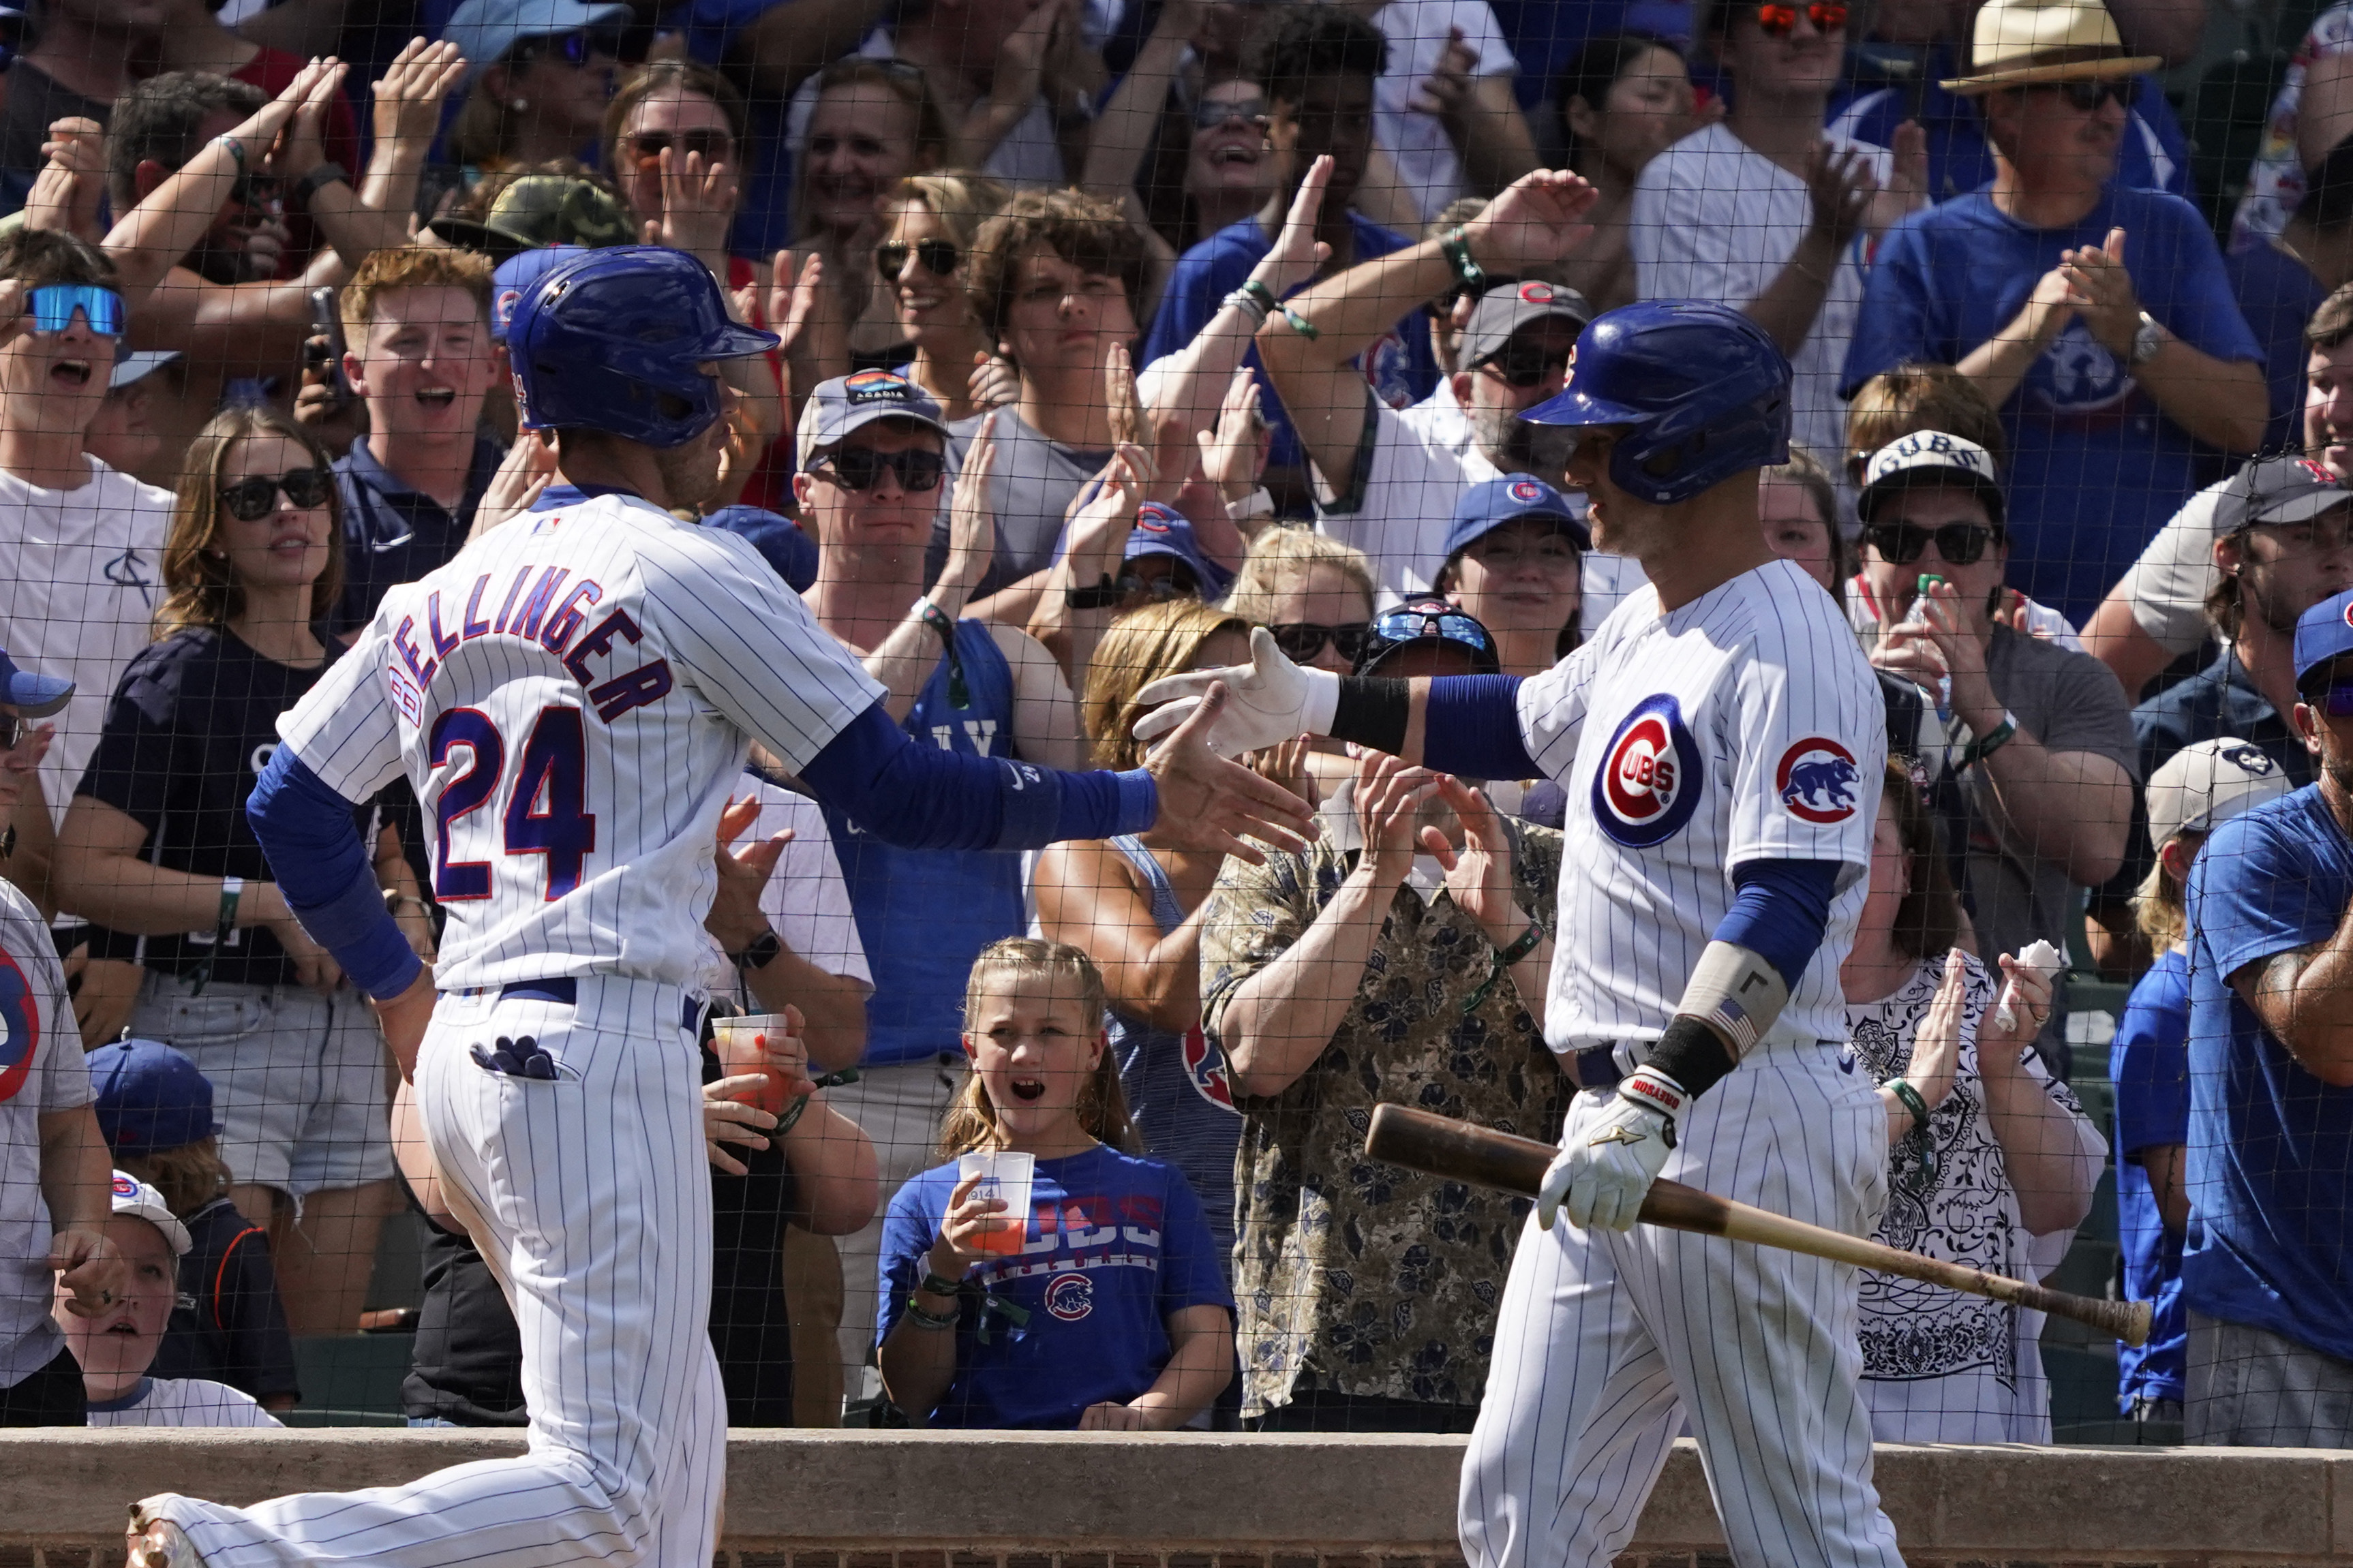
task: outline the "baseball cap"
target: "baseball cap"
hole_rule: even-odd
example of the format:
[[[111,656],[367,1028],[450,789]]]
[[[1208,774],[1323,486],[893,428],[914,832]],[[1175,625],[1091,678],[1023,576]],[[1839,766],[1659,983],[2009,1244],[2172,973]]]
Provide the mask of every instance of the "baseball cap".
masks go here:
[[[2294,653],[2297,686],[2301,691],[2306,685],[2308,677],[2343,654],[2353,652],[2353,589],[2339,593],[2306,611],[2298,619],[2295,634]]]
[[[1592,319],[1594,313],[1584,297],[1574,289],[1539,280],[1524,280],[1493,287],[1477,299],[1461,336],[1459,357],[1464,367],[1477,367],[1502,351],[1515,332],[1535,321],[1556,321],[1569,322],[1580,331]]]
[[[1192,574],[1194,584],[1205,599],[1221,595],[1232,582],[1233,574],[1209,559],[1201,548],[1192,523],[1182,513],[1163,503],[1146,501],[1139,507],[1137,518],[1125,544],[1123,560],[1132,561],[1149,556],[1167,556],[1182,563]]]
[[[1544,481],[1525,474],[1510,474],[1470,487],[1458,502],[1444,541],[1442,555],[1449,559],[1483,536],[1511,522],[1535,518],[1554,522],[1559,531],[1572,537],[1580,551],[1590,549],[1590,537],[1581,511],[1563,494]]]
[[[153,1225],[163,1234],[175,1259],[185,1256],[192,1247],[192,1239],[185,1226],[173,1213],[156,1188],[118,1169],[111,1175],[111,1198],[113,1214],[137,1216]]]
[[[1989,520],[1997,529],[2004,525],[2004,500],[1997,463],[1989,450],[1978,443],[1942,431],[1926,430],[1910,433],[1875,451],[1865,465],[1862,489],[1857,500],[1858,516],[1867,523],[1890,497],[1915,485],[1952,485],[1974,489],[1985,506]]]
[[[2151,843],[2159,846],[2183,831],[2207,832],[2239,813],[2290,792],[2292,785],[2283,768],[2257,744],[2235,736],[2194,742],[2176,753],[2153,773],[2145,794]]]
[[[95,1113],[108,1143],[118,1154],[142,1154],[183,1146],[215,1134],[213,1086],[190,1058],[165,1043],[128,1037],[90,1051],[86,1058],[96,1092]]]
[[[2353,489],[2348,489],[2331,470],[2306,457],[2289,455],[2258,458],[2244,464],[2221,489],[2213,517],[2213,530],[2218,538],[2258,523],[2289,523],[2308,521],[2353,500]]]
[[[519,252],[500,262],[494,272],[490,334],[494,342],[504,344],[517,304],[543,277],[584,247],[571,245],[554,245]]]
[[[515,179],[498,194],[484,218],[441,217],[427,226],[431,233],[450,245],[505,259],[532,248],[560,246],[589,248],[630,244],[637,237],[617,199],[610,193],[591,181],[561,174],[533,174]]]
[[[162,366],[183,357],[181,351],[138,351],[119,354],[110,374],[109,390],[121,390],[137,383]]]
[[[0,701],[15,709],[20,718],[48,718],[65,708],[75,693],[76,684],[69,679],[40,676],[17,667],[4,648],[0,648]]]
[[[949,434],[938,404],[911,380],[891,370],[872,369],[820,383],[811,394],[799,424],[797,448],[798,467],[807,470],[818,452],[834,446],[862,426],[884,419],[910,420],[938,432],[945,439]]]
[[[1440,596],[1419,595],[1374,617],[1370,637],[1352,673],[1358,677],[1370,676],[1398,650],[1413,647],[1440,645],[1459,647],[1472,655],[1474,674],[1500,674],[1500,656],[1493,637],[1480,621]]]
[[[819,563],[818,546],[791,519],[753,505],[737,504],[717,510],[702,520],[704,526],[733,533],[750,542],[774,570],[797,593],[806,594],[815,584]]]
[[[467,64],[463,83],[470,86],[481,71],[503,58],[517,44],[532,38],[557,37],[583,30],[604,30],[617,34],[634,20],[631,7],[619,0],[593,5],[586,0],[463,0],[442,28],[441,38],[457,45]]]

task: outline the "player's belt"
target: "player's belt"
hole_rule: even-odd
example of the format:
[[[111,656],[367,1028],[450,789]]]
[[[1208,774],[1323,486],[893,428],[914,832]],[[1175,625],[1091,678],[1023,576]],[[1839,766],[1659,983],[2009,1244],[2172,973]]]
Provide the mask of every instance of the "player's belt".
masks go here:
[[[1574,1060],[1577,1082],[1585,1089],[1609,1089],[1619,1083],[1624,1076],[1617,1063],[1615,1045],[1605,1045],[1588,1048],[1576,1054]]]
[[[570,976],[543,981],[512,983],[500,987],[501,999],[533,1000],[577,1006],[578,982]],[[690,1033],[700,1033],[701,1016],[707,1003],[702,999],[688,994],[682,998],[681,1027]]]

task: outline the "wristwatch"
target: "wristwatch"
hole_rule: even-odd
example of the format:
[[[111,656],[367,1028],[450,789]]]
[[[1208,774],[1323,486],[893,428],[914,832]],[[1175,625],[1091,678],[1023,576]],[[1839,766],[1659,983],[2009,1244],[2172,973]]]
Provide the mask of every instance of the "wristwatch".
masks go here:
[[[732,956],[733,964],[740,970],[750,972],[764,969],[780,954],[783,945],[777,933],[772,929],[765,931],[743,951]]]
[[[349,184],[349,173],[340,164],[328,160],[317,165],[294,185],[290,193],[290,204],[306,211],[309,202],[317,191],[331,184]]]
[[[2158,322],[2144,310],[2139,315],[2137,327],[2131,342],[2128,358],[2128,366],[2137,367],[2146,363],[2158,352],[2164,342],[2164,332]]]

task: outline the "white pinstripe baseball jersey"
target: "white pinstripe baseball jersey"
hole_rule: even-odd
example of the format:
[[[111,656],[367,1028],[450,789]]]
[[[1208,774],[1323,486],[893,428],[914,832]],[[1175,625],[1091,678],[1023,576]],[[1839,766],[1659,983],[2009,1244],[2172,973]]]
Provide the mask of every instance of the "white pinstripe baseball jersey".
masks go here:
[[[438,897],[449,915],[436,981],[445,990],[599,973],[691,984],[704,952],[701,922],[714,891],[715,826],[754,738],[797,772],[882,690],[744,541],[723,531],[682,526],[647,501],[609,494],[512,521],[423,580],[393,589],[353,648],[280,724],[281,738],[325,784],[362,799],[405,769],[425,809]]]
[[[1730,873],[1744,862],[1775,858],[1843,862],[1824,938],[1770,1038],[1844,1039],[1846,1010],[1837,980],[1867,892],[1867,872],[1885,752],[1883,709],[1874,678],[1835,602],[1795,564],[1777,559],[1662,616],[1654,588],[1640,588],[1569,658],[1520,687],[1519,715],[1526,750],[1569,793],[1559,930],[1567,934],[1553,964],[1546,1034],[1556,1051],[1659,1036],[1672,1015],[1693,968],[1736,896]]]

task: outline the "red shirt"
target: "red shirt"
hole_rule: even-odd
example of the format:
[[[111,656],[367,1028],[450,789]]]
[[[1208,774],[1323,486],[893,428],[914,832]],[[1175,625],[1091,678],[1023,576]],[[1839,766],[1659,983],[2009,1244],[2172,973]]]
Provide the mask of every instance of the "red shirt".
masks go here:
[[[328,160],[343,166],[356,189],[364,166],[356,117],[348,95],[340,93],[330,104],[322,138]],[[274,99],[292,82],[307,62],[292,54],[263,46],[244,67],[233,74],[233,79],[254,86]],[[298,278],[315,254],[321,243],[313,224],[305,213],[289,213],[289,226],[293,240],[280,266],[280,278]]]

